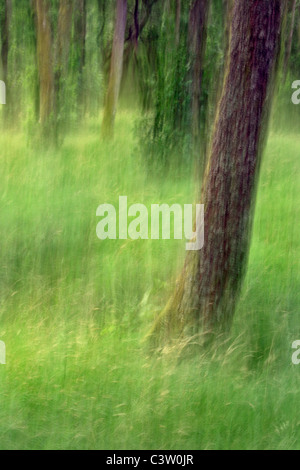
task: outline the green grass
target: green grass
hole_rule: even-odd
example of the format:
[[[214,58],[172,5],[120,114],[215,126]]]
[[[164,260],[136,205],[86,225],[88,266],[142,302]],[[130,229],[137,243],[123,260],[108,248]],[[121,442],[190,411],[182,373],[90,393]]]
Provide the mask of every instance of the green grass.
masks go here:
[[[159,358],[149,356],[142,342],[145,332],[167,299],[184,258],[184,241],[99,241],[96,236],[96,208],[103,203],[118,204],[119,195],[127,195],[129,204],[140,202],[149,207],[153,203],[193,203],[195,190],[191,171],[174,169],[168,174],[151,176],[138,151],[132,132],[134,116],[122,112],[118,118],[115,143],[109,144],[99,143],[98,122],[89,122],[85,129],[69,135],[60,151],[27,146],[24,134],[2,134],[0,141],[1,232],[0,283],[0,339],[6,342],[8,364],[0,366],[0,449],[300,449],[300,368],[291,364],[292,342],[300,337],[299,319],[300,293],[299,163],[300,137],[293,135],[270,135],[261,174],[248,274],[236,314],[231,339],[211,357],[207,355],[177,363],[176,352]]]

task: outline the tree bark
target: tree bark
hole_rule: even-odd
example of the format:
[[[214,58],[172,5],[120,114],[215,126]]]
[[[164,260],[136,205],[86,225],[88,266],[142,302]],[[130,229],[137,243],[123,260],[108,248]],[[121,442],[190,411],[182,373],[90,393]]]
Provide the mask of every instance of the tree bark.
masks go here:
[[[37,37],[37,55],[39,78],[39,120],[42,125],[46,124],[49,120],[54,108],[54,83],[52,45],[51,29],[49,13],[50,4],[48,0],[34,0],[34,4],[36,17]]]
[[[123,65],[124,44],[127,15],[127,0],[117,0],[115,27],[111,61],[110,74],[108,88],[107,92],[102,125],[102,137],[107,138],[112,138],[114,131],[114,123],[116,114],[121,82]]]
[[[208,337],[225,332],[230,328],[237,303],[241,286],[246,268],[261,159],[274,84],[276,66],[278,62],[282,16],[285,2],[278,0],[236,0],[234,4],[231,25],[229,58],[223,88],[216,115],[205,178],[202,189],[201,201],[205,207],[204,247],[201,251],[188,251],[184,268],[174,293],[167,306],[157,320],[151,333],[152,339],[161,343],[184,333],[189,335],[201,331],[208,333]]]

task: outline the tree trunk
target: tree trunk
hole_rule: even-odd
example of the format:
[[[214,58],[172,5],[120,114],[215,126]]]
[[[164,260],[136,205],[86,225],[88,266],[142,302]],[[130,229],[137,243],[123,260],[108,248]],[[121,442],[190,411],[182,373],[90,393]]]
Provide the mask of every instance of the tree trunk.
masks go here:
[[[161,342],[175,336],[203,331],[212,335],[225,332],[230,328],[237,303],[240,289],[246,268],[261,159],[274,83],[275,71],[279,54],[280,36],[284,2],[280,0],[235,0],[233,9],[230,40],[230,50],[222,93],[218,106],[201,200],[205,207],[204,247],[201,251],[188,251],[184,268],[173,296],[153,327],[152,338]]]
[[[7,105],[4,110],[4,123],[10,115],[9,111],[11,108],[11,103],[9,91],[10,89],[7,82],[8,70],[8,57],[10,42],[10,25],[12,10],[12,0],[6,0],[2,2],[2,8],[3,8],[1,20],[1,37],[2,43],[1,54],[2,64],[3,76],[2,80],[4,81],[6,90],[5,94],[6,98],[6,103]]]
[[[112,138],[114,131],[114,124],[116,113],[122,75],[123,63],[124,45],[127,14],[127,0],[117,0],[116,16],[114,36],[111,61],[110,74],[108,88],[107,92],[102,125],[102,137],[107,138]]]
[[[58,22],[57,42],[56,49],[56,62],[55,85],[55,111],[57,128],[61,110],[62,98],[62,92],[63,82],[67,73],[69,56],[71,35],[73,3],[72,0],[60,0]]]
[[[54,83],[53,68],[52,45],[51,29],[49,13],[50,4],[48,0],[35,0],[34,4],[36,16],[37,38],[37,55],[39,78],[39,121],[43,126],[48,123],[54,108]]]
[[[138,48],[138,43],[140,31],[139,20],[139,0],[136,0],[134,12],[134,36],[133,34],[134,48],[135,54],[137,54]]]
[[[61,71],[65,72],[67,68],[69,55],[71,34],[72,22],[72,18],[73,4],[72,0],[60,0],[59,9],[58,25],[57,48],[57,65]]]
[[[1,21],[1,34],[2,44],[1,53],[3,72],[3,80],[6,84],[7,80],[8,63],[9,41],[9,32],[10,24],[12,9],[12,0],[6,0],[2,2],[4,11],[3,10]]]
[[[189,17],[188,36],[189,52],[191,60],[190,76],[191,88],[191,123],[193,143],[193,147],[196,148],[199,146],[200,136],[200,103],[203,68],[203,64],[206,45],[208,15],[210,4],[210,0],[195,0],[191,6]]]
[[[86,0],[75,0],[75,6],[74,35],[76,42],[77,40],[78,54],[78,70],[81,75],[85,64],[85,54],[86,32]]]

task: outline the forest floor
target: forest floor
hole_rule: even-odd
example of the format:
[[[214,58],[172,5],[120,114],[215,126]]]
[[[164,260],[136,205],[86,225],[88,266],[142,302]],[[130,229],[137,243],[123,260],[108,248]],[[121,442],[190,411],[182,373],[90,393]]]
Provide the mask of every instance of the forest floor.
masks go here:
[[[177,449],[300,449],[300,367],[292,364],[292,343],[300,338],[300,225],[300,174],[299,170],[300,136],[270,134],[262,168],[248,271],[230,339],[210,358],[206,354],[178,362],[176,350],[156,357],[150,355],[142,340],[153,319],[165,304],[184,259],[184,241],[116,240],[99,241],[96,236],[96,208],[103,203],[118,205],[118,196],[127,195],[129,203],[143,203],[148,207],[154,203],[192,203],[195,195],[192,171],[171,170],[168,174],[152,175],[139,153],[131,130],[133,117],[123,112],[118,117],[115,143],[99,144],[98,122],[92,122],[82,131],[69,135],[59,151],[29,147],[23,134],[1,135],[0,140],[1,235],[0,270],[0,338],[6,345],[7,365],[0,365],[0,449]]]

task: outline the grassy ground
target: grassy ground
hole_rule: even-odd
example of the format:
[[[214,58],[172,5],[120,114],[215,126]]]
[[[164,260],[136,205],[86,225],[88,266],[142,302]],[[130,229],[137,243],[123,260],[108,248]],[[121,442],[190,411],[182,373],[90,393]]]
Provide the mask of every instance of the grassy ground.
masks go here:
[[[203,356],[177,363],[176,353],[157,358],[149,356],[141,340],[152,320],[164,304],[184,257],[184,241],[99,241],[96,237],[96,208],[104,202],[118,205],[119,195],[128,195],[128,203],[192,203],[195,195],[190,171],[174,171],[168,175],[149,175],[136,147],[131,131],[133,117],[124,113],[118,118],[116,143],[100,145],[97,133],[98,123],[91,122],[87,129],[69,136],[59,151],[27,147],[24,135],[2,135],[0,139],[1,236],[0,277],[0,339],[6,343],[8,364],[0,366],[0,449],[300,449],[300,366],[291,365],[292,342],[300,337],[299,319],[300,295],[299,163],[300,137],[293,135],[271,135],[265,155],[260,182],[254,232],[248,272],[231,337],[212,357]]]

